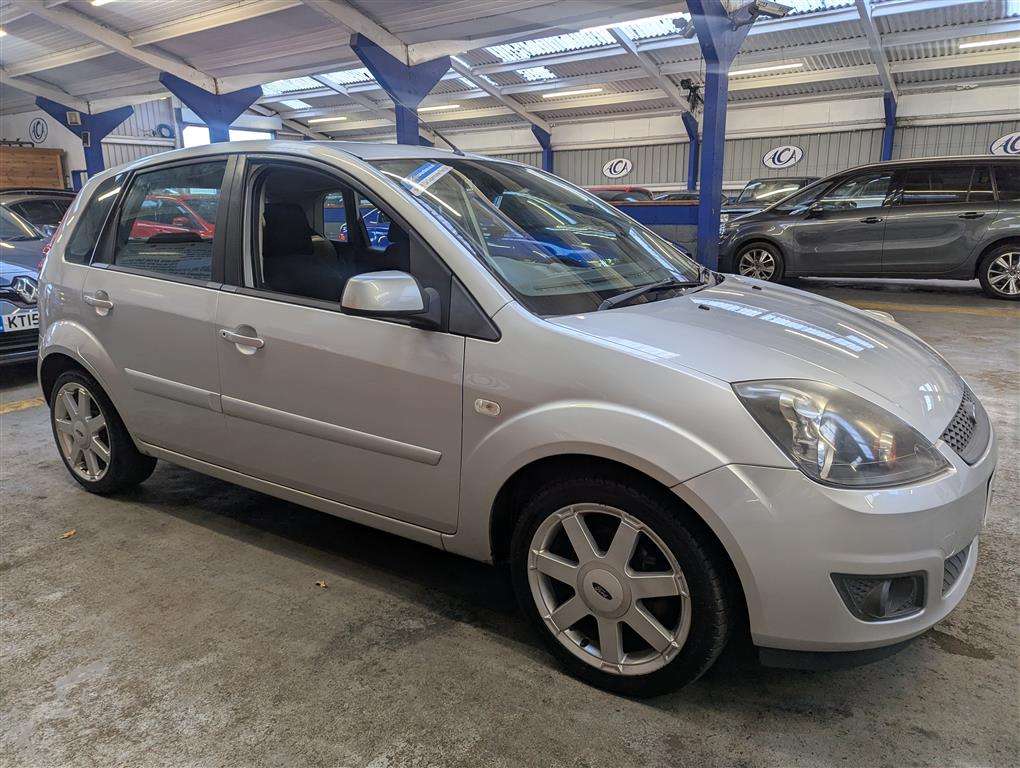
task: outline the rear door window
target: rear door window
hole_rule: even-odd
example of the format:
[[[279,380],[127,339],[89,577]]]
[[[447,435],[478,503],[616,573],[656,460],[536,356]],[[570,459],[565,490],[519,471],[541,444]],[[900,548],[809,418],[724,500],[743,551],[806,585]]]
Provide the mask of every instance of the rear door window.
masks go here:
[[[165,168],[138,174],[132,180],[121,207],[116,232],[113,261],[116,265],[172,277],[202,280],[212,280],[212,258],[215,227],[207,223],[202,224],[181,205],[181,199],[194,195],[219,197],[227,161],[220,160]]]
[[[971,179],[975,169],[972,165],[947,165],[941,166],[914,168],[905,170],[901,173],[899,181],[900,193],[898,204],[903,206],[942,205],[967,202]]]

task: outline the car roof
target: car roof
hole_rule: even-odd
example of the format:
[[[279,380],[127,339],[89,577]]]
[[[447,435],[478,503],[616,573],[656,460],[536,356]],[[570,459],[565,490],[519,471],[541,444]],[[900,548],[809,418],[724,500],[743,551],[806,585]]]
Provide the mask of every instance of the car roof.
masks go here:
[[[76,194],[74,191],[58,189],[28,188],[2,188],[0,191],[0,201],[8,202],[13,199],[32,198],[55,198],[73,199]]]
[[[589,191],[616,191],[625,192],[632,191],[651,192],[646,188],[639,185],[596,185],[585,187]]]

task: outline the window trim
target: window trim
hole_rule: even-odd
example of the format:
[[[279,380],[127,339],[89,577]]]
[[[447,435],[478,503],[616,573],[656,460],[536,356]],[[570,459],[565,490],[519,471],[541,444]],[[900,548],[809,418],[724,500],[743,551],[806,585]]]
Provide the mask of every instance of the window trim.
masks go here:
[[[61,250],[61,260],[63,264],[81,267],[89,267],[93,265],[97,253],[103,245],[112,212],[116,209],[123,194],[125,185],[129,175],[125,174],[125,180],[121,182],[120,188],[98,229],[97,235],[86,257],[80,262],[67,260],[67,246],[83,224],[81,217],[67,235],[67,242]],[[83,213],[86,208],[92,205],[99,189],[106,181],[116,179],[119,174],[114,174],[97,184],[96,188],[87,200],[83,202]]]
[[[138,176],[192,165],[224,162],[225,166],[220,188],[220,207],[229,202],[238,154],[227,152],[149,165],[129,171],[114,204],[110,209],[88,266],[97,267],[129,274],[150,277],[200,287],[218,287],[224,283],[224,266],[227,235],[217,223],[212,245],[210,279],[205,280],[139,269],[116,264],[114,260],[115,252],[114,232],[119,221],[127,194]]]
[[[502,336],[496,324],[459,278],[457,274],[416,229],[362,182],[347,172],[321,161],[285,154],[262,151],[239,155],[231,198],[231,220],[238,223],[240,231],[231,233],[227,273],[234,276],[234,282],[227,278],[220,289],[242,295],[329,311],[348,317],[413,328],[412,321],[393,318],[366,317],[344,311],[340,300],[331,302],[244,285],[244,264],[252,262],[250,229],[253,225],[251,191],[255,178],[252,174],[253,169],[258,172],[267,165],[288,165],[303,168],[333,177],[352,191],[376,201],[376,207],[392,221],[397,222],[418,245],[429,253],[450,275],[450,291],[445,300],[450,306],[445,308],[448,316],[452,308],[453,284],[458,281],[473,306],[495,331],[496,340]],[[449,320],[442,327],[431,331],[466,338],[470,335],[451,331]],[[231,261],[237,271],[231,272]]]

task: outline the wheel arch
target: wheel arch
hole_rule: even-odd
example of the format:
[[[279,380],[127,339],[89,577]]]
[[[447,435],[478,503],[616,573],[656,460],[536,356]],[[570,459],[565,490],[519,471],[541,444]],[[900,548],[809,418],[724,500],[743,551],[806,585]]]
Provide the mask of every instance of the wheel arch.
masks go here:
[[[789,272],[789,260],[783,247],[774,239],[766,235],[756,233],[746,237],[732,247],[731,266],[734,274],[737,274],[738,264],[738,256],[739,252],[748,247],[757,244],[765,244],[775,249],[782,260],[783,272],[785,273]]]
[[[1004,236],[993,241],[982,249],[974,263],[974,268],[973,277],[976,279],[979,275],[982,264],[987,256],[997,248],[1009,245],[1020,247],[1020,236]]]

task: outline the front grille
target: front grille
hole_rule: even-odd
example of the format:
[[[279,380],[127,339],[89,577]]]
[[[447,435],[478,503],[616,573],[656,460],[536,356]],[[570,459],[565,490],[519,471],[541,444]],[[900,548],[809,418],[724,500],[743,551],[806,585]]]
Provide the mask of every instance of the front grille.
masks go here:
[[[944,561],[944,569],[942,589],[943,596],[948,593],[963,571],[967,561],[970,545],[968,545]]]
[[[28,329],[30,330],[9,331],[0,333],[0,357],[8,355],[31,351],[37,349],[39,334],[38,329]]]
[[[960,405],[949,424],[941,435],[941,439],[969,464],[975,463],[983,453],[990,435],[990,427],[987,415],[977,398],[965,387]]]

